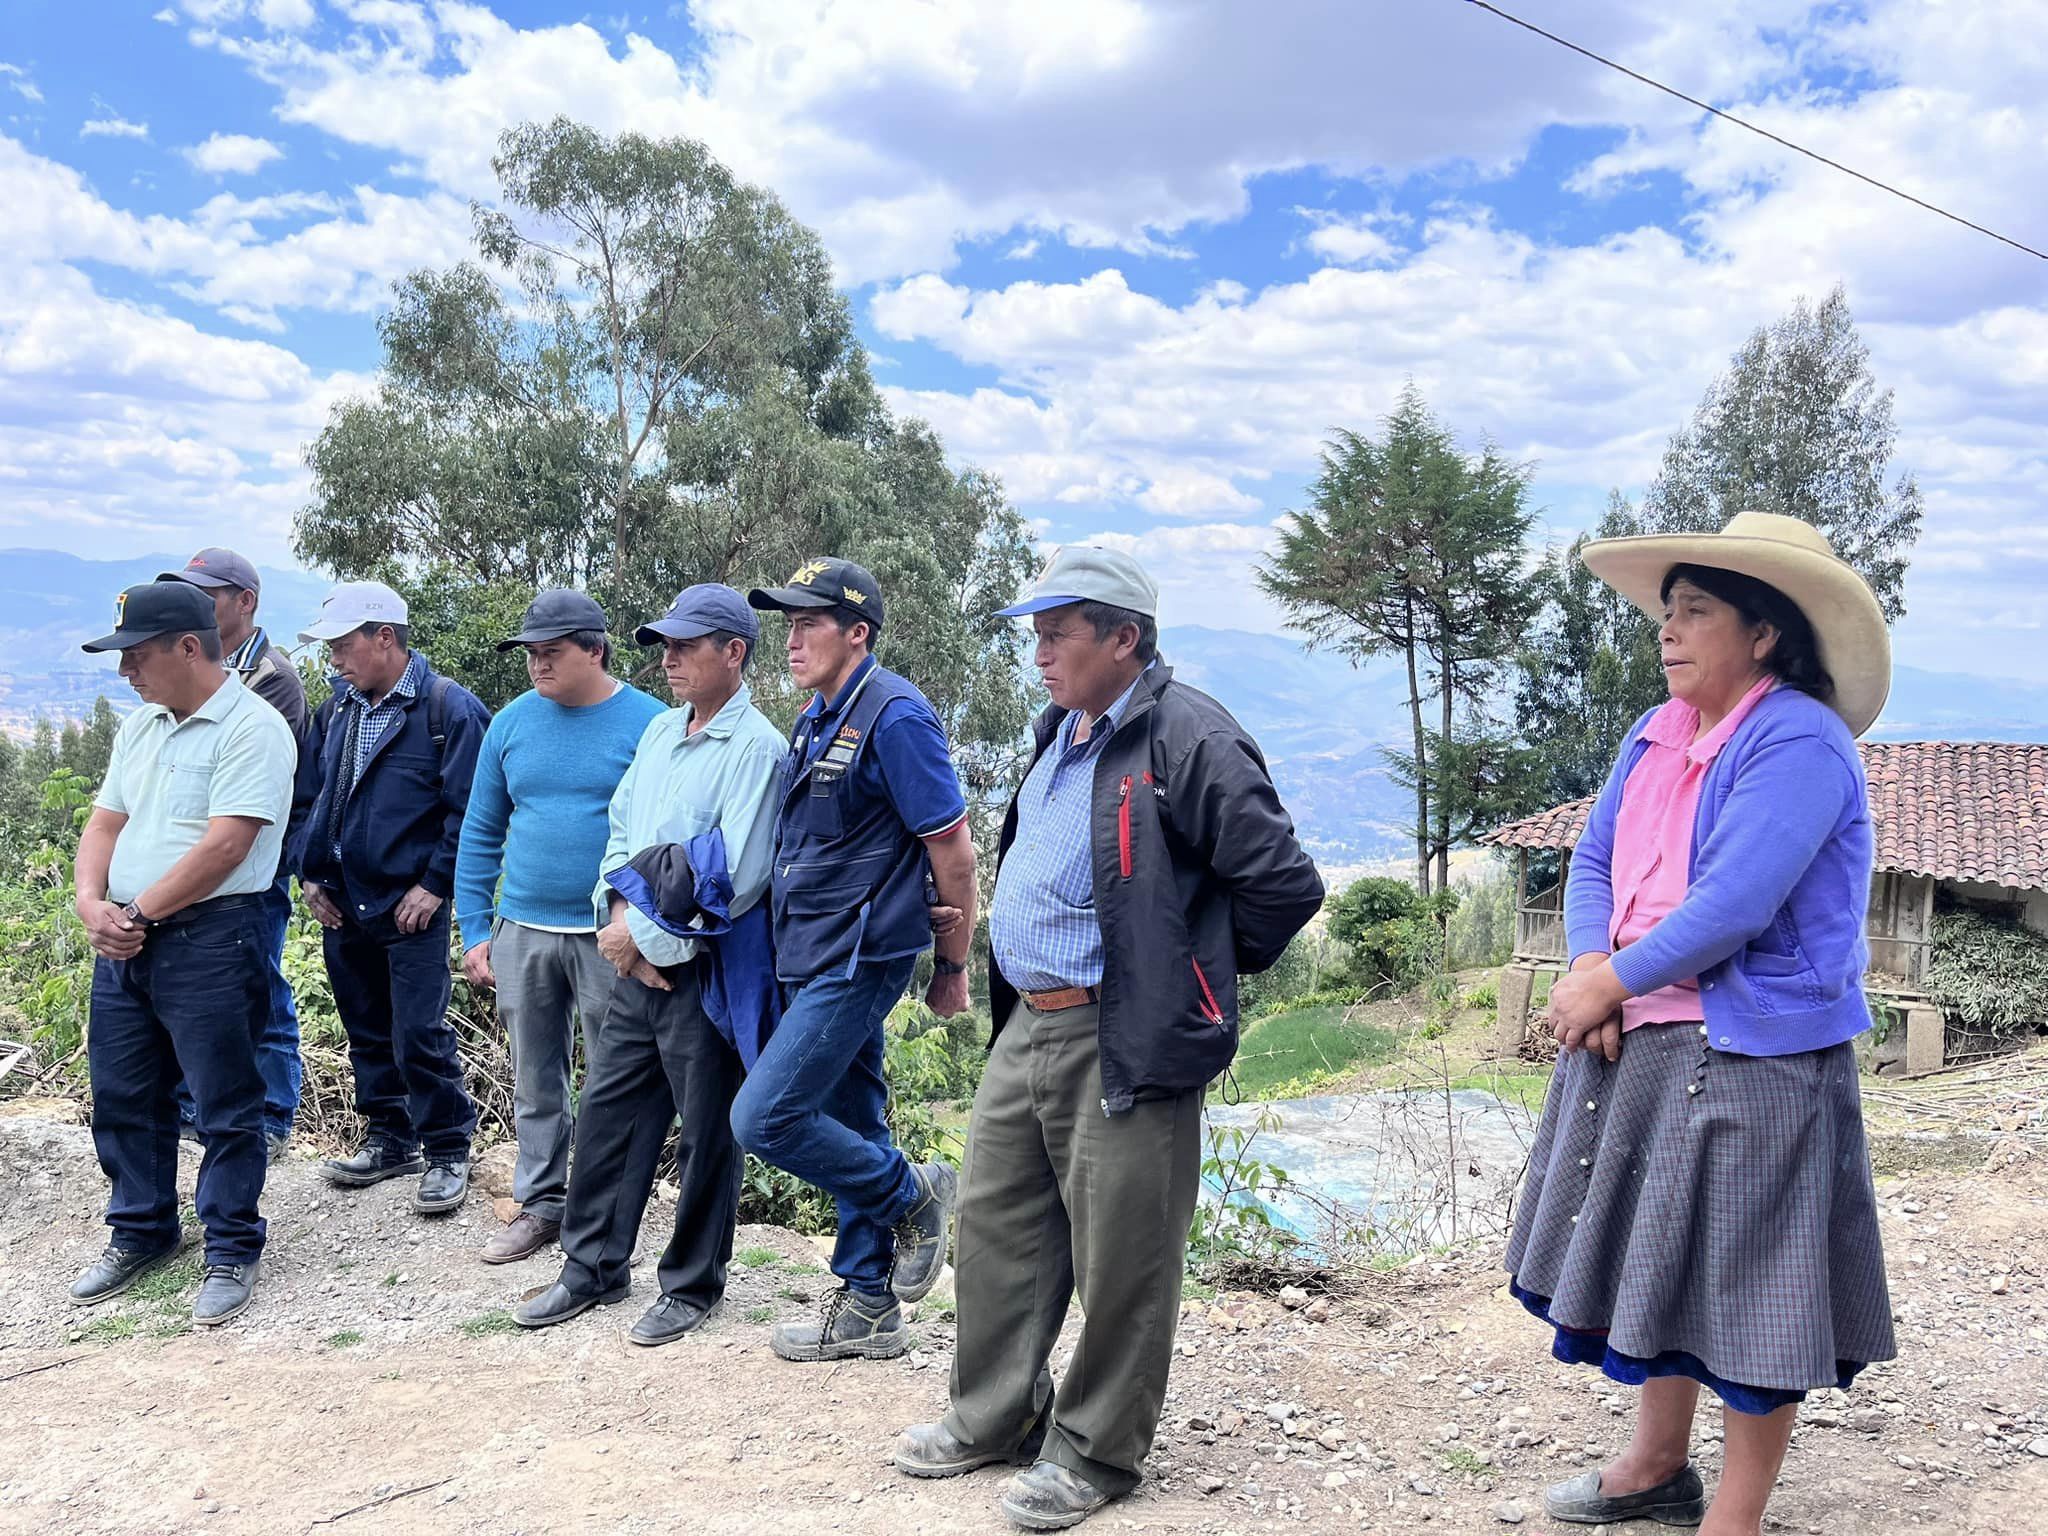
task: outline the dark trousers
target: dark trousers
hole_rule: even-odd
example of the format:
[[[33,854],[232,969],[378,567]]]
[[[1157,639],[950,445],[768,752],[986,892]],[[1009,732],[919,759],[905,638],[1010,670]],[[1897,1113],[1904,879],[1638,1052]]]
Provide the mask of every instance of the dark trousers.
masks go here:
[[[1115,1117],[1103,1113],[1096,1006],[1038,1016],[1019,1005],[998,1037],[975,1101],[963,1174],[955,1254],[958,1331],[946,1427],[968,1447],[1011,1452],[1050,1410],[1043,1456],[1115,1494],[1135,1486],[1162,1408],[1175,1339],[1188,1233],[1199,1189],[1202,1090],[1145,1100]],[[1080,1337],[1055,1395],[1047,1365],[1073,1294],[1086,1314]]]
[[[893,1258],[893,1228],[919,1196],[912,1166],[893,1143],[886,1116],[888,1092],[884,1069],[884,1021],[910,981],[916,957],[856,964],[851,975],[815,978],[792,991],[780,1023],[749,1074],[732,1109],[732,1128],[742,1148],[831,1194],[837,1207],[839,1228],[831,1269],[849,1288],[876,1295],[887,1293]]]
[[[628,1283],[628,1264],[670,1126],[680,1118],[678,1200],[674,1231],[658,1265],[661,1292],[707,1309],[723,1297],[741,1187],[742,1157],[728,1127],[731,1105],[744,1073],[738,1056],[703,1011],[696,964],[670,968],[675,989],[666,992],[626,977],[615,982],[591,1052],[575,1123],[574,1153],[560,1241],[565,1259],[561,1283],[579,1294],[610,1290]]]
[[[93,1098],[92,1131],[100,1165],[113,1186],[105,1215],[116,1245],[135,1251],[156,1251],[175,1244],[180,1234],[176,1188],[178,1123],[173,1090],[183,1076],[193,1091],[203,1148],[196,1200],[208,1263],[242,1264],[259,1256],[266,1230],[258,1208],[265,1177],[264,1086],[257,1064],[257,1044],[269,1013],[267,926],[260,904],[226,897],[222,906],[203,902],[180,921],[151,931],[136,958],[95,961],[88,1036],[88,1060]]]
[[[367,1122],[367,1139],[407,1155],[423,1150],[427,1158],[466,1159],[476,1123],[476,1109],[465,1088],[457,1037],[446,1016],[452,990],[449,905],[444,902],[425,930],[401,935],[390,912],[360,923],[345,909],[342,927],[323,930],[325,958],[336,1005],[349,1042],[356,1108]]]
[[[264,916],[267,926],[267,951],[270,956],[269,1003],[264,1031],[258,1045],[258,1064],[265,1086],[265,1127],[268,1135],[287,1135],[292,1131],[301,1092],[303,1070],[294,994],[283,972],[282,960],[291,910],[288,875],[264,895]],[[177,1089],[178,1112],[182,1124],[196,1125],[196,1109],[189,1086],[181,1080]]]

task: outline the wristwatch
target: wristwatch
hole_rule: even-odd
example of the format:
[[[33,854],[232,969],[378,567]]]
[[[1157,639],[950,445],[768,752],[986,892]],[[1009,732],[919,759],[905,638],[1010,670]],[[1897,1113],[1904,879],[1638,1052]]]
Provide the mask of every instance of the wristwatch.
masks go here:
[[[964,974],[967,968],[965,964],[951,961],[934,953],[934,969],[937,974],[948,976]]]
[[[156,922],[142,913],[136,901],[131,901],[120,908],[121,915],[142,930],[146,931],[156,926]]]

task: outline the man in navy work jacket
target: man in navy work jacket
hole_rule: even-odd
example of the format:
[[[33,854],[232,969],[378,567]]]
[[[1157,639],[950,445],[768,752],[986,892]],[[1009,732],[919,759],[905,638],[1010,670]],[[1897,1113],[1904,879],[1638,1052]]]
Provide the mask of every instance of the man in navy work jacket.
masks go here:
[[[792,677],[814,695],[798,718],[780,791],[771,889],[777,974],[786,992],[786,1012],[732,1107],[732,1128],[742,1147],[833,1195],[840,1217],[832,1268],[843,1284],[826,1298],[821,1319],[776,1327],[770,1345],[783,1359],[806,1361],[900,1356],[909,1346],[898,1303],[927,1295],[943,1264],[957,1177],[943,1162],[913,1165],[892,1142],[887,1125],[883,1024],[932,938],[930,902],[960,910],[961,920],[940,940],[927,1003],[942,1016],[967,1010],[965,964],[974,926],[975,870],[966,810],[942,725],[917,688],[876,663],[872,651],[885,622],[882,593],[869,571],[844,559],[807,560],[782,587],[751,591],[750,604],[790,615],[787,653]]]
[[[424,1213],[453,1210],[466,1196],[475,1108],[465,1089],[456,1036],[445,1015],[451,994],[450,911],[460,830],[489,712],[471,693],[434,671],[410,645],[406,605],[396,592],[377,582],[338,586],[300,640],[325,642],[336,677],[333,697],[316,713],[306,750],[321,784],[305,830],[300,875],[307,904],[324,928],[324,954],[335,999],[349,1042],[356,1106],[368,1125],[365,1145],[356,1155],[323,1163],[323,1173],[337,1185],[357,1187],[423,1171],[413,1204]]]
[[[1007,1485],[1000,1504],[1012,1521],[1037,1530],[1071,1526],[1136,1485],[1163,1404],[1201,1158],[1203,1089],[1231,1062],[1237,1043],[1236,976],[1267,968],[1322,904],[1323,885],[1276,794],[1256,745],[1216,700],[1178,681],[1157,657],[1157,588],[1133,558],[1107,549],[1066,548],[1009,614],[1034,618],[1037,662],[1053,703],[1035,722],[1035,759],[1005,821],[990,923],[992,1013],[997,1032],[971,1120],[955,1252],[958,1334],[948,1415],[900,1436],[894,1461],[912,1476],[948,1477],[991,1462],[1030,1461]],[[1056,1395],[1047,1363],[1074,1293],[1086,1320]]]
[[[195,1324],[220,1324],[245,1309],[254,1291],[266,1229],[257,1209],[265,1179],[264,1090],[256,1049],[268,1015],[268,948],[263,902],[276,874],[291,799],[297,747],[283,718],[225,669],[212,603],[190,585],[157,581],[122,593],[114,632],[83,647],[87,652],[119,651],[120,671],[144,703],[122,722],[74,863],[75,906],[95,953],[88,1045],[94,1145],[113,1188],[105,1216],[114,1236],[105,1252],[70,1288],[73,1301],[90,1305],[118,1295],[179,1250],[175,1085],[182,1075],[193,1091],[203,1143],[195,1203],[206,1233],[206,1272],[192,1315]]]
[[[204,592],[213,604],[225,666],[252,692],[276,709],[302,744],[310,724],[303,685],[289,658],[274,645],[257,619],[261,580],[252,563],[232,549],[209,547],[198,551],[182,569],[161,573],[157,581],[181,581]],[[281,966],[290,914],[290,858],[285,859],[264,904],[272,959],[269,1020],[257,1054],[265,1085],[265,1127],[268,1156],[273,1160],[281,1154],[293,1129],[303,1076],[295,998]],[[310,776],[302,776],[285,832],[284,848],[294,849],[311,802]],[[182,1135],[197,1141],[194,1106],[187,1086],[178,1089]]]

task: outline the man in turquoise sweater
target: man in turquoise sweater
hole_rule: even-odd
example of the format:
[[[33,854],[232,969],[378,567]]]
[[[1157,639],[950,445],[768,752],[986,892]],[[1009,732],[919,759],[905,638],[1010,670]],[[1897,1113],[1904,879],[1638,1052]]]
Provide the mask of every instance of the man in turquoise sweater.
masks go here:
[[[610,676],[606,616],[596,603],[580,592],[557,590],[538,593],[518,634],[499,643],[501,651],[523,646],[533,687],[496,714],[483,738],[459,844],[454,893],[467,977],[474,985],[495,988],[512,1055],[517,1156],[513,1188],[521,1212],[487,1241],[480,1256],[488,1264],[525,1259],[558,1237],[566,1196],[573,1125],[571,1107],[572,1017],[580,1023],[587,1058],[616,976],[599,952],[590,896],[607,840],[609,802],[649,722],[666,711],[658,701]]]

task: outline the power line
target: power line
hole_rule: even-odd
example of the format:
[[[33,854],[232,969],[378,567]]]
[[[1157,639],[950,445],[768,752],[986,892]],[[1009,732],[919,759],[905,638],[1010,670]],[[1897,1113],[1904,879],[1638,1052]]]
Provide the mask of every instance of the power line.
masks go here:
[[[2038,259],[2048,260],[2048,254],[1832,159],[1704,101],[1698,99],[1510,13],[1488,0],[1465,0],[1469,4],[1562,47],[1835,170]]]

